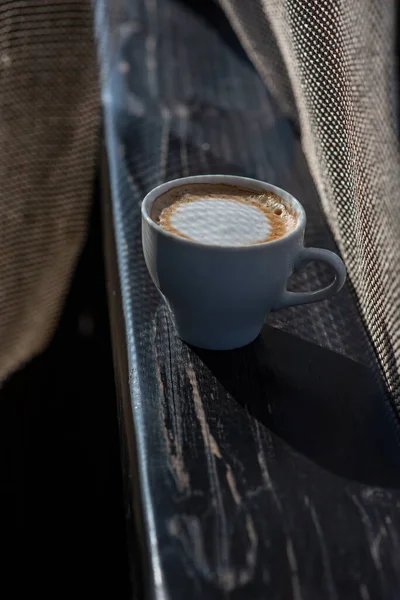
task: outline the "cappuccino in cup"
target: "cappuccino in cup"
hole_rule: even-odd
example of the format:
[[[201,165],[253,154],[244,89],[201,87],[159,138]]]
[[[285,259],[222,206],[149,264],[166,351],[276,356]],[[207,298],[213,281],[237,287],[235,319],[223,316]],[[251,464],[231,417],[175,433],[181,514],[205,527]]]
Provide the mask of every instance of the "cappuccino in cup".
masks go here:
[[[211,350],[228,350],[244,346],[256,338],[270,312],[291,306],[324,300],[340,290],[347,274],[340,256],[326,249],[304,247],[306,216],[301,203],[285,190],[264,182],[235,176],[217,175],[204,175],[184,178],[164,183],[148,193],[142,204],[142,235],[144,256],[150,275],[170,310],[179,336],[191,345]],[[287,290],[287,284],[293,271],[311,261],[322,261],[331,267],[332,282],[318,290],[298,292]]]
[[[221,183],[193,183],[173,188],[160,195],[152,205],[151,218],[165,230],[175,235],[207,245],[232,246],[244,246],[263,243],[278,239],[293,230],[297,223],[295,212],[276,194],[270,190],[257,191]]]

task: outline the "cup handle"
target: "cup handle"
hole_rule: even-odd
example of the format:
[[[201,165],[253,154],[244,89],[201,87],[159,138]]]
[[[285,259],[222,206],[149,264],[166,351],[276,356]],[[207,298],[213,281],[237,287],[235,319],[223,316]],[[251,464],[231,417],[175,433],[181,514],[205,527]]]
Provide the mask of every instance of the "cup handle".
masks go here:
[[[329,265],[335,271],[335,278],[329,285],[319,290],[308,292],[292,292],[285,290],[282,297],[278,303],[274,310],[278,310],[286,307],[309,303],[317,302],[327,298],[338,292],[344,285],[346,277],[346,269],[344,263],[338,255],[328,250],[316,248],[303,248],[298,257],[295,265],[296,269],[302,265],[311,261],[322,261]]]

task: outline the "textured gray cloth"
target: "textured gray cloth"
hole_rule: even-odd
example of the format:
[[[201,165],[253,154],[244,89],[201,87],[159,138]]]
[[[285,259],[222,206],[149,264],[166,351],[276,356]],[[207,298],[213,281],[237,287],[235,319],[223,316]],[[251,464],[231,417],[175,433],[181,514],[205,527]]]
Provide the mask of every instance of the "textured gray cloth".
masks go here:
[[[394,0],[257,0],[220,0],[235,29],[264,80],[269,83],[272,77],[275,83],[270,89],[287,103],[289,86],[293,92],[302,134],[302,144],[328,220],[346,262],[350,278],[357,294],[360,309],[381,364],[388,387],[398,406],[400,401],[399,365],[400,361],[400,270],[398,265],[400,254],[400,178],[397,117],[397,76],[395,60],[395,35],[396,17]],[[265,33],[267,29],[273,32],[274,41]]]
[[[87,216],[91,195],[99,111],[96,59],[92,34],[93,21],[89,1],[41,0],[0,2],[0,291],[0,381],[12,370],[44,346],[55,325],[70,276],[85,235]]]

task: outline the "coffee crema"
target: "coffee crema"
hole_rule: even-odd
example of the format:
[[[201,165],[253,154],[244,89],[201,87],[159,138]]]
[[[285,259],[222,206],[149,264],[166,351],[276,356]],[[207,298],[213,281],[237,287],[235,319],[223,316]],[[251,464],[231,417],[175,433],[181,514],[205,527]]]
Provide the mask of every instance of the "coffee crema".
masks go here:
[[[257,191],[220,183],[192,183],[173,188],[158,197],[152,205],[151,218],[165,230],[178,236],[205,244],[227,246],[243,246],[263,243],[278,239],[294,229],[298,220],[293,211],[284,204],[281,198],[271,191]]]

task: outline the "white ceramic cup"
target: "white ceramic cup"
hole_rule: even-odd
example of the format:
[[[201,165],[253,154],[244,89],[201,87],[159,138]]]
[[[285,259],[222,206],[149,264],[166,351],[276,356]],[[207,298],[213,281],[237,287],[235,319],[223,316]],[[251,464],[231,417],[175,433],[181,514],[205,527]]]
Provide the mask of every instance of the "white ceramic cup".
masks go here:
[[[333,295],[341,289],[346,279],[346,271],[343,261],[334,253],[325,249],[305,248],[303,244],[306,221],[306,214],[301,204],[289,193],[275,186],[256,180],[242,177],[221,175],[206,175],[179,179],[162,184],[147,194],[142,205],[142,237],[145,260],[153,281],[165,299],[173,315],[178,334],[187,343],[205,349],[224,350],[237,348],[248,344],[258,336],[269,313],[284,307],[320,301]],[[274,192],[297,215],[297,223],[294,229],[278,239],[264,243],[242,246],[228,246],[208,245],[178,236],[163,229],[151,218],[151,207],[155,199],[172,188],[191,183],[222,183],[249,190]],[[317,291],[296,293],[287,291],[287,282],[294,270],[310,261],[321,261],[327,263],[334,271],[334,279],[329,285]]]

